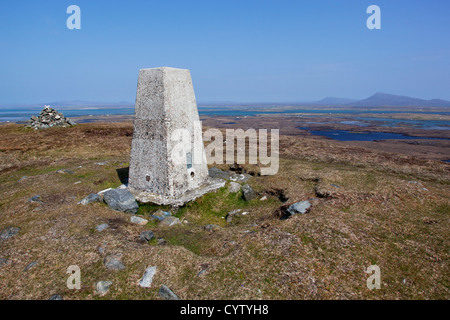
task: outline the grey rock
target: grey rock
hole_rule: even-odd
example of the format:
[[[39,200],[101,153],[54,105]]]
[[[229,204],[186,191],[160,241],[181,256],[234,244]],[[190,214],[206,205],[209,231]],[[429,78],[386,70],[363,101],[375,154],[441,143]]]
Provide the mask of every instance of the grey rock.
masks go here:
[[[156,219],[157,220],[161,221],[170,216],[171,216],[171,213],[166,211],[161,210],[157,210],[156,212],[152,214],[152,218]]]
[[[226,221],[227,223],[231,223],[232,222],[232,218],[237,214],[238,214],[243,210],[241,209],[237,209],[235,210],[234,210],[228,213],[226,217]]]
[[[140,240],[148,242],[152,240],[154,238],[154,234],[151,230],[147,230],[142,232],[141,232],[140,236]]]
[[[229,192],[232,193],[236,193],[240,191],[241,189],[241,185],[238,183],[234,182],[230,182],[228,189]]]
[[[40,195],[36,195],[32,197],[27,201],[34,203],[38,203],[42,204],[43,202],[41,201],[41,197]]]
[[[167,245],[167,241],[165,239],[161,238],[160,237],[157,241],[157,242],[159,246],[163,246]]]
[[[2,230],[2,232],[0,234],[0,241],[6,240],[16,235],[20,230],[20,228],[16,227],[9,227]]]
[[[242,174],[234,173],[230,176],[229,180],[233,181],[234,182],[247,182],[251,176],[247,174]]]
[[[159,296],[167,300],[181,300],[171,289],[164,285],[162,285],[159,291]]]
[[[167,217],[159,223],[161,224],[159,225],[166,226],[172,226],[181,224],[181,223],[180,219],[172,216],[168,216],[170,217]]]
[[[100,232],[108,228],[109,226],[109,225],[105,223],[103,224],[97,225],[96,228],[97,231]]]
[[[96,283],[96,292],[101,295],[105,295],[109,290],[110,287],[113,283],[110,281],[100,281]]]
[[[78,204],[84,205],[88,205],[88,204],[96,202],[100,202],[101,201],[101,197],[98,194],[94,193],[89,195],[88,196],[81,200]]]
[[[104,255],[106,253],[106,249],[104,245],[99,245],[97,248],[98,251],[100,255]]]
[[[32,262],[26,266],[23,271],[24,272],[25,272],[37,265],[37,262]]]
[[[28,177],[29,176],[24,176],[20,178],[18,182],[21,182],[27,179]]]
[[[0,268],[7,264],[8,260],[7,258],[0,258]]]
[[[242,187],[244,200],[248,201],[253,200],[257,196],[255,192],[251,186],[247,184]]]
[[[66,169],[59,169],[61,170],[57,170],[56,173],[65,174],[74,174],[74,171]]]
[[[50,300],[64,300],[62,296],[57,294],[52,295],[49,299]]]
[[[138,204],[133,196],[128,189],[112,189],[104,193],[104,199],[105,203],[109,206],[109,208],[116,211],[129,213],[134,214],[138,211]]]
[[[110,256],[109,256],[104,259],[104,263],[107,269],[110,270],[121,270],[125,269],[125,268],[124,264],[120,261],[120,257],[117,255],[112,255]]]
[[[150,288],[153,280],[154,275],[156,274],[157,268],[156,266],[152,266],[152,267],[147,268],[143,276],[139,282],[139,286],[146,288]]]
[[[204,269],[203,269],[196,275],[199,277],[201,277],[205,272],[206,274],[206,270]]]
[[[225,180],[229,179],[230,175],[230,173],[222,170],[216,167],[213,167],[208,170],[209,172],[209,176],[212,178],[216,178],[225,179]]]
[[[204,230],[208,232],[213,232],[221,228],[220,226],[212,224],[208,224],[203,227]]]
[[[307,213],[311,206],[311,203],[308,201],[304,201],[296,203],[295,203],[288,207],[287,212],[291,215],[299,214],[303,214]]]
[[[143,226],[144,224],[145,226],[148,222],[149,221],[145,219],[137,216],[132,215],[130,219],[131,223]]]
[[[231,240],[229,241],[225,243],[224,243],[223,247],[226,248],[234,247],[237,243],[235,241]]]

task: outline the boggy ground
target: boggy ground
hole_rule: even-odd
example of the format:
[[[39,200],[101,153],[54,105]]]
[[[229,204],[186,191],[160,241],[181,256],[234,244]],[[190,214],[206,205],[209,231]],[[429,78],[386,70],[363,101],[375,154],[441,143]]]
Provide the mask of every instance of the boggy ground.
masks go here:
[[[261,196],[246,203],[239,194],[229,194],[227,187],[198,199],[173,214],[187,222],[175,227],[160,227],[154,221],[143,227],[129,223],[130,215],[109,210],[106,205],[99,203],[83,206],[76,203],[88,194],[121,184],[120,177],[128,167],[132,130],[131,123],[104,124],[85,124],[70,128],[54,128],[43,131],[32,131],[17,125],[0,125],[0,230],[12,226],[21,228],[17,235],[0,243],[0,257],[8,261],[0,267],[0,299],[47,299],[54,294],[60,294],[66,299],[159,299],[158,290],[163,283],[184,299],[449,299],[449,225],[450,165],[439,161],[422,160],[409,156],[305,137],[280,136],[280,172],[275,176],[258,176],[258,167],[242,166],[253,175],[249,182]],[[280,221],[277,216],[284,205],[312,198],[312,210],[307,214]],[[381,289],[371,291],[366,287],[367,267],[374,264],[381,268]],[[69,265],[78,265],[81,270],[82,290],[69,290],[66,285]],[[102,261],[109,254],[121,254],[126,268],[120,271],[108,271]],[[140,288],[137,283],[148,266],[158,266],[151,288]],[[95,293],[95,283],[104,280],[113,281],[109,294],[102,297]],[[165,239],[165,245],[155,239],[145,244],[138,241],[140,232],[151,229],[157,238]],[[238,208],[250,213],[245,216],[235,217],[230,225],[224,219],[227,212]],[[148,205],[141,207],[138,214],[148,216],[156,207]],[[223,227],[211,233],[202,229],[205,224],[216,224]],[[99,233],[94,227],[106,222],[111,227]],[[32,203],[27,200],[39,194],[43,203]],[[32,262],[37,262],[36,266],[23,271]],[[105,249],[104,255],[99,252],[99,246]],[[259,201],[264,194],[269,200]],[[71,171],[58,173],[59,168]]]

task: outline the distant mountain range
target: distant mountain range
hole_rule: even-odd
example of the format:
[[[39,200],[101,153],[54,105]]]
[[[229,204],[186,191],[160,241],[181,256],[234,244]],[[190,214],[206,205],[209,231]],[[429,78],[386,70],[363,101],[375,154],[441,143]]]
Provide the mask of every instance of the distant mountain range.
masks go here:
[[[316,106],[325,107],[327,106],[360,108],[405,107],[450,107],[450,101],[439,99],[435,99],[427,100],[405,96],[382,93],[377,93],[365,99],[358,100],[334,97],[327,97],[321,100],[313,102],[274,103],[248,103],[226,102],[219,102],[199,103],[198,107],[221,107],[246,108],[278,106]],[[133,108],[135,103],[129,102],[111,102],[73,101],[56,101],[47,103],[33,104],[9,104],[0,105],[0,108],[37,108],[45,105],[49,105],[56,108],[67,109],[84,109],[117,108]]]
[[[361,107],[450,107],[450,101],[438,99],[427,100],[405,96],[388,94],[386,93],[376,93],[370,97],[362,100],[353,100],[342,98],[337,98],[329,97],[313,103],[315,105],[319,105],[323,106],[327,105],[338,106]]]

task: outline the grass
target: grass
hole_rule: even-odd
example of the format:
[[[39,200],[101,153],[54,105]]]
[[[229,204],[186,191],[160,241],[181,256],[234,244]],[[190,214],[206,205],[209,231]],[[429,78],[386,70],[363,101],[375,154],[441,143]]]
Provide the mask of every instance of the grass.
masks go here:
[[[449,165],[440,162],[426,161],[402,155],[391,154],[315,139],[281,136],[280,172],[276,175],[263,177],[255,175],[248,181],[258,193],[258,198],[248,202],[243,200],[242,193],[231,194],[226,186],[178,209],[153,205],[141,205],[137,214],[147,218],[158,209],[169,211],[186,223],[173,227],[162,227],[151,218],[146,226],[130,224],[130,215],[109,210],[106,205],[97,203],[86,206],[77,205],[78,201],[91,193],[119,185],[129,163],[131,123],[82,124],[69,129],[56,128],[37,132],[15,125],[0,125],[0,230],[10,226],[21,227],[19,234],[3,242],[0,257],[7,257],[10,261],[0,269],[0,299],[47,299],[53,294],[61,294],[67,299],[158,299],[158,289],[163,283],[184,299],[449,299],[449,217],[450,210]],[[275,216],[281,206],[311,198],[312,208],[309,213],[281,221]],[[372,264],[380,265],[382,276],[382,290],[367,290],[365,269]],[[68,265],[78,265],[82,272],[82,291],[72,291],[66,287]],[[121,254],[126,270],[115,272],[107,270],[103,263],[105,255]],[[136,285],[148,266],[157,266],[158,270],[151,288],[145,289]],[[95,293],[95,283],[104,280],[113,281],[110,292],[102,298]],[[226,214],[237,208],[250,213],[244,217],[235,216],[230,224],[225,221]],[[149,228],[156,236],[150,243],[139,243],[139,234]],[[36,194],[42,195],[43,204],[29,203],[27,199]],[[208,224],[216,224],[222,227],[212,233],[202,228]],[[106,222],[111,227],[101,232],[96,231],[95,226]],[[25,265],[36,260],[39,264],[24,274]],[[73,174],[55,173],[60,169],[71,169]],[[258,171],[254,166],[244,167],[245,171]],[[98,246],[103,246],[106,254],[99,254]],[[164,239],[167,245],[160,245],[157,239]],[[95,163],[108,161],[107,165],[100,166]],[[264,195],[268,196],[266,201],[258,200]],[[30,177],[19,182],[24,175]]]

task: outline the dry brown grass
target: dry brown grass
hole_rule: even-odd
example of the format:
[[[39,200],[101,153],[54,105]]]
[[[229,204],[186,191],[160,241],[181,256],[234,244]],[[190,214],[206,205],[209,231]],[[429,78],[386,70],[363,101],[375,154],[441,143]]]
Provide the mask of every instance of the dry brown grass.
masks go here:
[[[8,258],[8,263],[0,268],[0,299],[48,299],[52,294],[60,293],[67,299],[158,299],[157,292],[161,284],[166,284],[183,299],[449,299],[449,165],[436,161],[420,160],[413,157],[315,139],[283,136],[280,143],[281,156],[280,171],[276,176],[252,177],[250,182],[260,194],[270,198],[265,202],[257,200],[245,204],[238,196],[229,195],[226,189],[202,198],[175,214],[190,223],[172,228],[162,228],[153,223],[143,227],[129,224],[129,215],[112,211],[100,203],[84,206],[77,205],[78,200],[90,193],[121,184],[116,170],[128,166],[132,130],[131,123],[81,125],[68,129],[57,128],[39,132],[27,130],[17,125],[0,125],[0,231],[9,226],[21,227],[19,235],[0,243],[0,258]],[[288,198],[286,204],[312,198],[313,206],[309,214],[282,221],[275,216],[281,206],[280,195]],[[103,246],[108,254],[121,254],[126,269],[118,272],[108,271],[103,264],[104,255],[99,254],[98,246]],[[365,269],[372,263],[381,267],[382,290],[367,290]],[[82,291],[73,291],[66,288],[67,267],[76,264],[82,270]],[[137,283],[146,268],[154,265],[159,267],[151,289],[140,288]],[[139,233],[146,229],[152,229],[157,237],[167,240],[168,245],[138,243]],[[243,206],[249,215],[236,219],[228,226],[223,219],[226,211]],[[103,280],[114,281],[110,291],[104,298],[94,293],[95,282]],[[222,228],[211,234],[201,228],[208,223],[220,224]],[[40,194],[44,204],[29,203],[28,198]],[[95,225],[107,222],[111,228],[97,233]],[[39,263],[27,272],[22,271],[32,260]],[[73,174],[55,173],[60,168],[74,170]],[[140,212],[145,215],[156,208],[143,206]],[[258,171],[255,167],[243,166],[246,171]],[[95,163],[109,161],[103,167]],[[196,275],[203,269],[207,271],[200,276]]]

